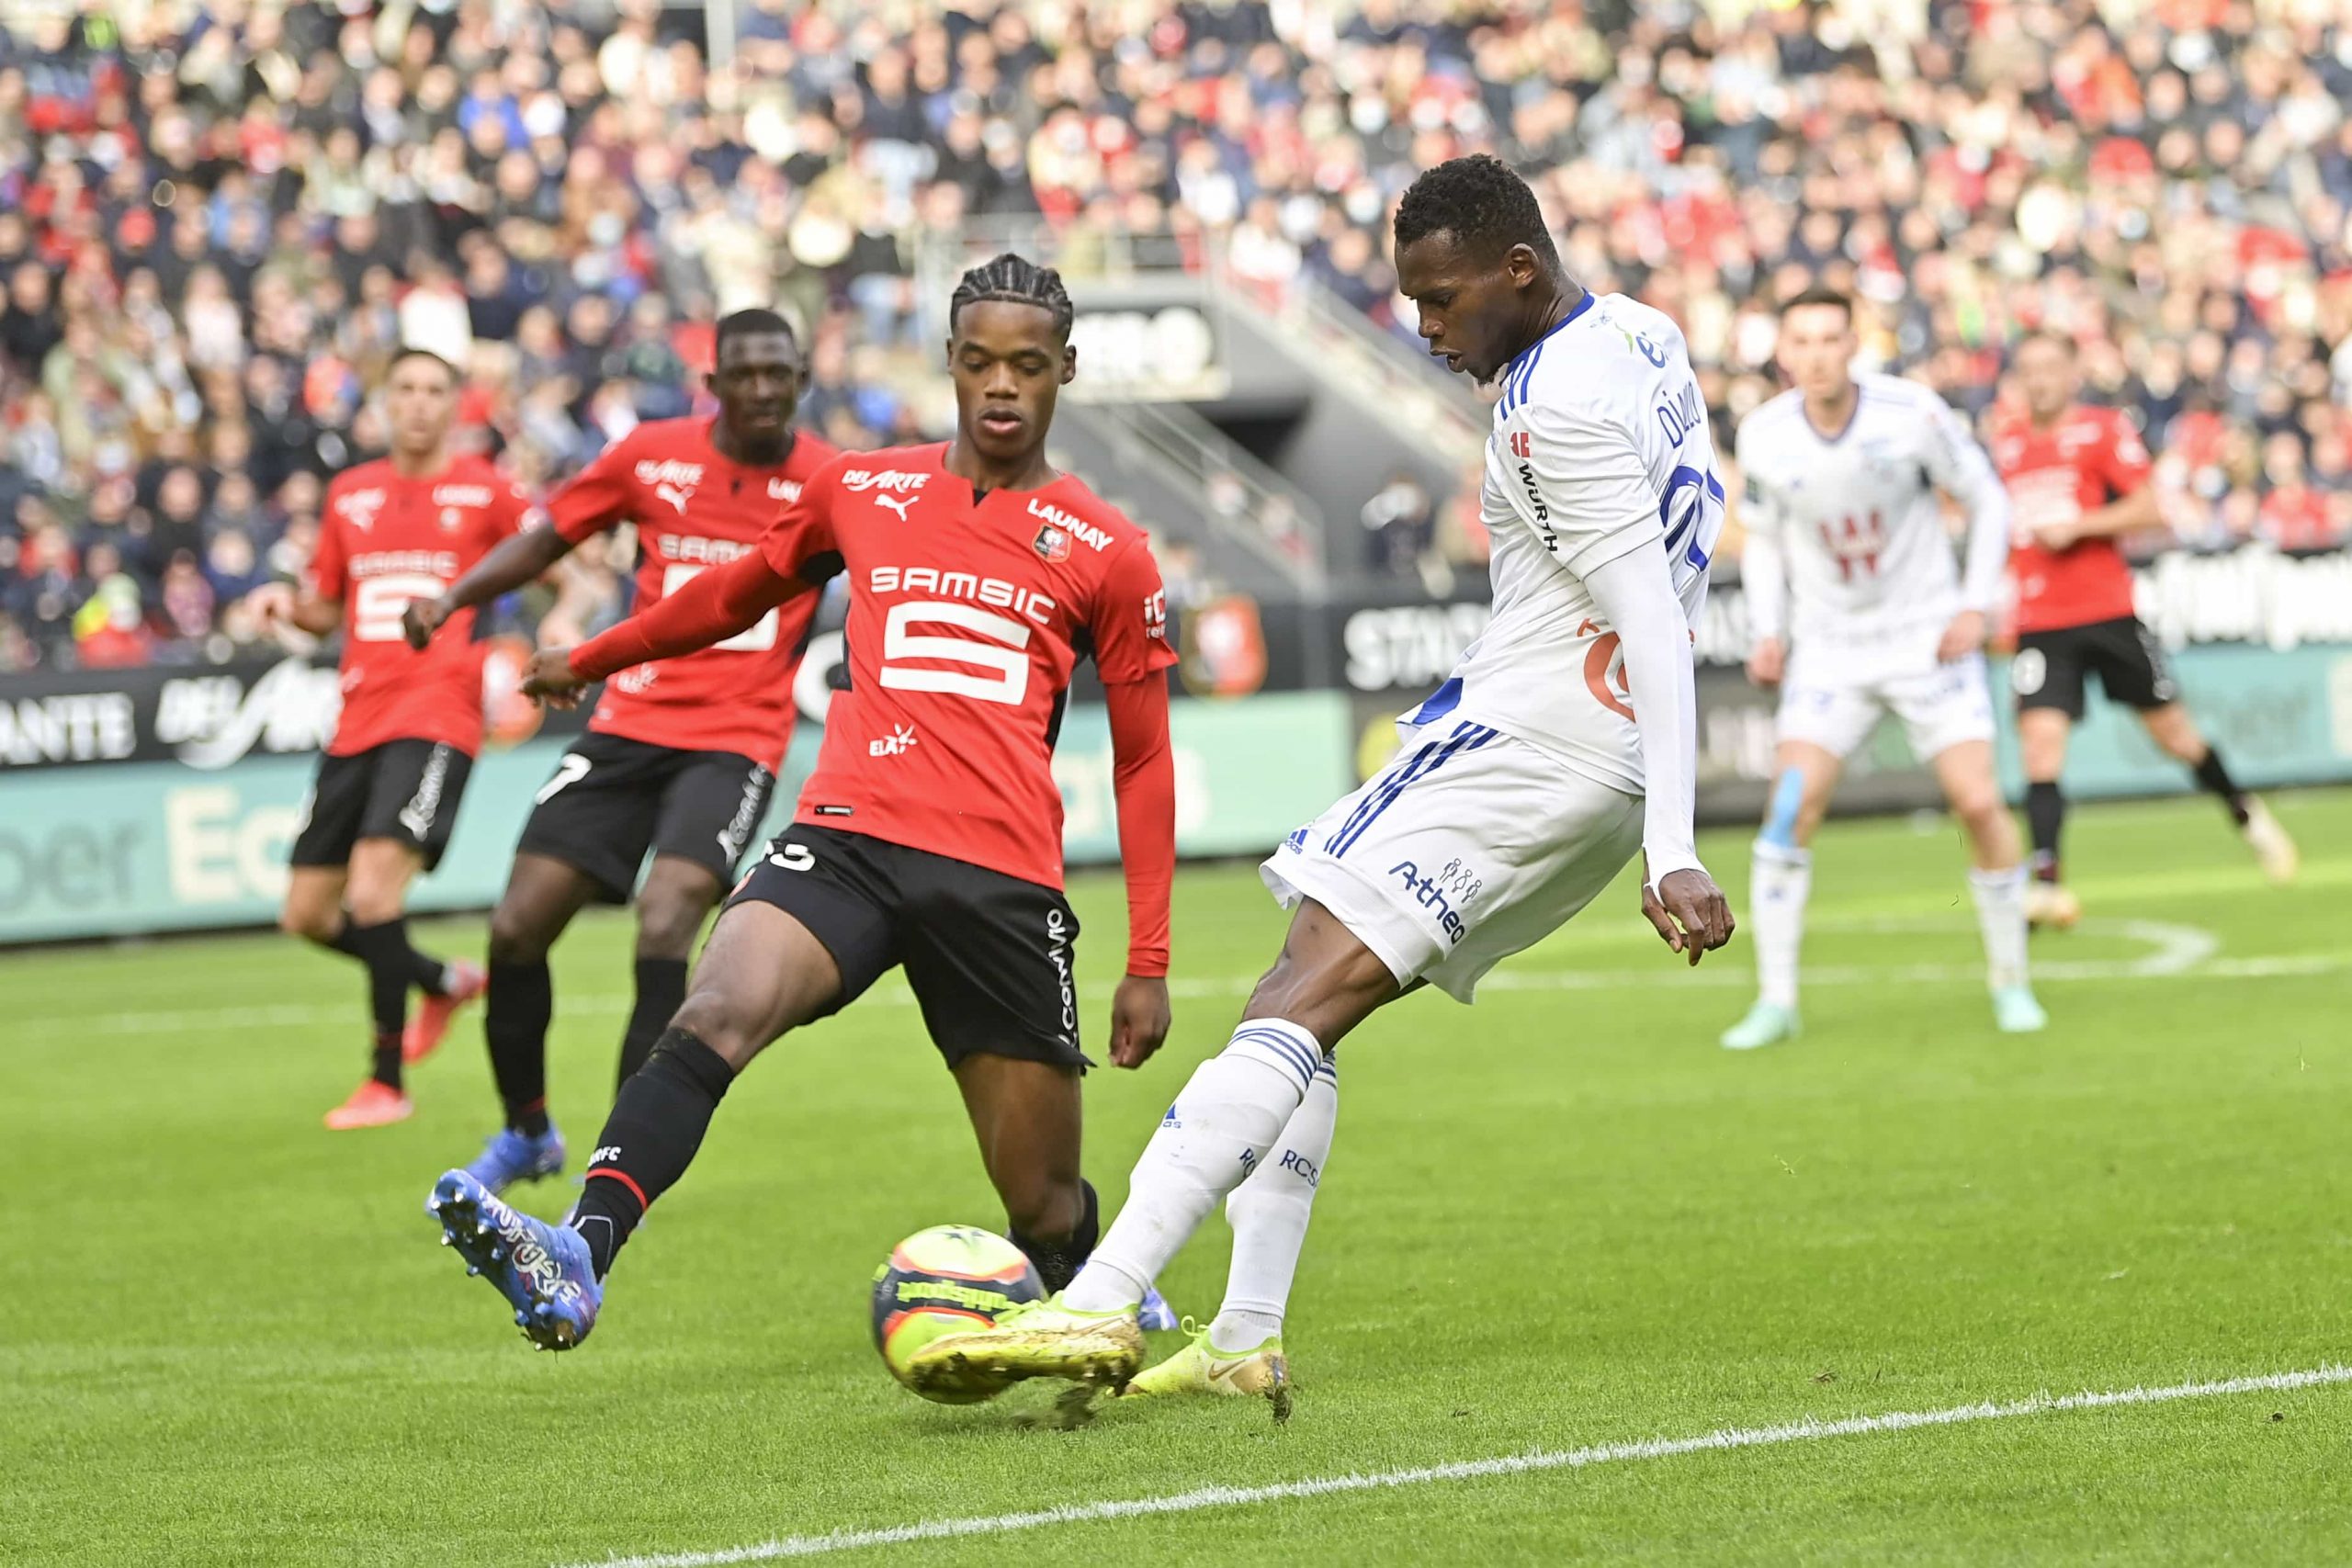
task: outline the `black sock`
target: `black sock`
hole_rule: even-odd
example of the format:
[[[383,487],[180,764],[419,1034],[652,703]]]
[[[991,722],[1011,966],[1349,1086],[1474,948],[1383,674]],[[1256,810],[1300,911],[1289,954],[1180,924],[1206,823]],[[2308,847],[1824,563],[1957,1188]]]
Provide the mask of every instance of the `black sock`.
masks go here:
[[[396,1089],[401,1085],[401,1043],[406,1020],[407,992],[413,979],[404,954],[408,951],[403,920],[396,919],[371,925],[347,925],[342,939],[349,944],[342,948],[358,957],[367,967],[371,1017],[375,1034],[375,1077]]]
[[[686,989],[688,965],[686,960],[639,957],[635,960],[635,1000],[621,1045],[616,1086],[626,1083],[643,1065],[683,1003]]]
[[[447,994],[447,964],[420,952],[409,942],[404,915],[374,927],[361,927],[347,917],[336,936],[322,945],[371,964],[370,950],[362,951],[372,939],[360,937],[357,933],[391,930],[397,933],[397,961],[406,975],[408,983],[436,996]],[[383,952],[393,951],[388,945]]]
[[[649,1205],[683,1177],[735,1074],[724,1059],[691,1032],[673,1027],[664,1031],[643,1068],[625,1082],[598,1139],[571,1224],[587,1241],[601,1280]]]
[[[371,1078],[396,1090],[402,1089],[403,1048],[401,1032],[386,1032],[379,1030],[376,1032],[371,1051]]]
[[[2243,829],[2248,821],[2250,814],[2246,795],[2235,784],[2215,748],[2209,746],[2204,758],[2193,766],[2194,774],[2200,786],[2221,798],[2236,824]]]
[[[544,1135],[549,1126],[546,1104],[546,1038],[552,1012],[551,980],[548,964],[544,959],[530,963],[490,963],[483,1025],[492,1070],[507,1127],[529,1136]]]
[[[1097,1194],[1091,1183],[1081,1181],[1083,1211],[1077,1226],[1067,1239],[1044,1241],[1013,1229],[1007,1237],[1031,1259],[1049,1293],[1067,1288],[1093,1249],[1099,1238],[1099,1210]]]
[[[2026,792],[2025,807],[2032,846],[2031,867],[2035,879],[2053,883],[2059,880],[2059,845],[2066,803],[2058,782],[2030,782]]]

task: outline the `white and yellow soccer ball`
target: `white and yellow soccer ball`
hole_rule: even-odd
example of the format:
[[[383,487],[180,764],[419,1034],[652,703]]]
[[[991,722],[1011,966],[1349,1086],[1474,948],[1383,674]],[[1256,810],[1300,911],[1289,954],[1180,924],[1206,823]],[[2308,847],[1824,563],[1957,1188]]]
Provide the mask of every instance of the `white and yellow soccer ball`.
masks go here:
[[[1012,1307],[1043,1298],[1044,1284],[1027,1257],[1004,1237],[977,1226],[949,1224],[928,1228],[901,1241],[875,1275],[872,1297],[872,1325],[876,1347],[892,1375],[909,1388],[908,1365],[916,1351],[945,1335],[987,1328]],[[957,1394],[917,1390],[940,1403],[976,1403],[989,1396],[984,1393]]]

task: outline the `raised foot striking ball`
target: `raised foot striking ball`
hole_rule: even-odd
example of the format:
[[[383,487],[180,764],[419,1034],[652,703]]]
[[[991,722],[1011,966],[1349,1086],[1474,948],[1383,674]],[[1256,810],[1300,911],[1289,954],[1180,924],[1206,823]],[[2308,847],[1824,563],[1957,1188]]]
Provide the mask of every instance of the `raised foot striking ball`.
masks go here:
[[[1002,1236],[975,1226],[946,1224],[921,1231],[899,1243],[876,1274],[872,1298],[872,1325],[876,1346],[894,1378],[911,1389],[908,1370],[910,1358],[924,1346],[944,1336],[986,1328],[1010,1308],[1043,1298],[1044,1283],[1025,1255]],[[914,1391],[939,1403],[971,1404],[991,1397],[995,1388],[932,1389]]]

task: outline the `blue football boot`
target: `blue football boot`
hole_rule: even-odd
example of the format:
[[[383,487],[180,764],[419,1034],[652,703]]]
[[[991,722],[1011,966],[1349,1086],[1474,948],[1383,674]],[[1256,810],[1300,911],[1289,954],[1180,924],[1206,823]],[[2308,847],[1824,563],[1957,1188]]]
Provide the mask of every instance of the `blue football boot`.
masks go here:
[[[454,1247],[467,1261],[469,1274],[484,1275],[514,1308],[514,1322],[539,1349],[564,1350],[578,1345],[593,1329],[602,1300],[587,1244],[577,1233],[517,1212],[498,1199],[467,1170],[451,1169],[436,1181],[429,1209],[442,1224],[444,1245]]]
[[[1170,1330],[1179,1327],[1179,1319],[1157,1288],[1153,1286],[1148,1288],[1137,1310],[1139,1326],[1146,1330]]]
[[[567,1149],[560,1132],[551,1125],[546,1133],[536,1137],[503,1128],[488,1141],[481,1154],[463,1168],[490,1194],[496,1197],[516,1183],[555,1177],[563,1170]]]

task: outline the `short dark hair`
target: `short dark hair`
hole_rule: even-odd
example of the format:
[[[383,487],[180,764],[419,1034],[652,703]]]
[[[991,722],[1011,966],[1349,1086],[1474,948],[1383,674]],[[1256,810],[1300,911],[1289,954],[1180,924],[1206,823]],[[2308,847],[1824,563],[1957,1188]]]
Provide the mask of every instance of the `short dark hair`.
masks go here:
[[[1514,245],[1524,244],[1556,272],[1560,260],[1533,191],[1523,179],[1495,156],[1480,153],[1449,160],[1419,174],[1404,192],[1394,219],[1394,238],[1398,250],[1434,234],[1450,233],[1465,253],[1481,263],[1498,260]]]
[[[1794,310],[1810,307],[1832,307],[1842,312],[1850,322],[1855,313],[1852,299],[1842,291],[1826,285],[1815,285],[1782,303],[1779,314],[1783,319]]]
[[[1067,341],[1075,320],[1075,308],[1059,274],[1055,268],[1040,266],[1010,251],[964,273],[951,297],[949,321],[951,332],[966,306],[989,300],[1020,303],[1044,309],[1051,315],[1056,339]]]
[[[428,361],[440,367],[449,376],[453,386],[462,382],[463,377],[455,364],[446,356],[433,350],[415,345],[405,345],[399,348],[386,364],[384,374],[386,380],[405,362],[417,359]]]
[[[789,321],[777,311],[762,307],[738,310],[719,319],[717,322],[713,345],[713,364],[715,367],[728,343],[740,335],[779,334],[793,344],[796,353],[798,346],[797,335]]]

